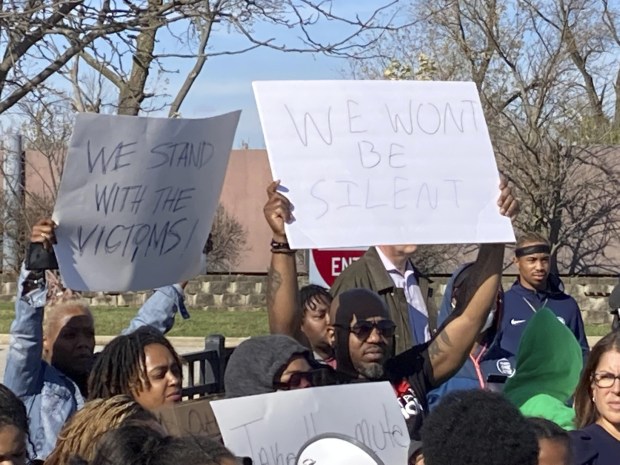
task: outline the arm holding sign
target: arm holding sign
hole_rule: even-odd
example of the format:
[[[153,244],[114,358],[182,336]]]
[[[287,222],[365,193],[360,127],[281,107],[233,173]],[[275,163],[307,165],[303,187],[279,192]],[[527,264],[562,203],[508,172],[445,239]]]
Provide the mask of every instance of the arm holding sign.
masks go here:
[[[274,334],[284,334],[293,337],[303,344],[309,346],[308,341],[300,330],[302,314],[300,304],[295,257],[295,252],[284,248],[276,249],[277,245],[272,247],[272,257],[267,279],[267,301],[270,332]],[[291,219],[291,206],[289,200],[277,191],[280,181],[274,181],[267,188],[268,200],[264,208],[265,217],[273,233],[273,244],[288,244],[284,226]]]
[[[40,392],[43,382],[40,372],[43,368],[43,362],[41,358],[43,347],[43,315],[46,296],[45,281],[41,272],[27,271],[23,266],[17,284],[17,294],[15,302],[15,317],[10,328],[10,340],[4,377],[4,384],[20,397],[36,394]]]
[[[127,328],[121,333],[125,334],[131,332],[140,327],[147,325],[152,326],[164,334],[170,330],[174,324],[175,315],[178,309],[184,318],[189,318],[184,302],[184,288],[187,283],[182,283],[163,287],[156,289],[153,295],[145,302]],[[56,243],[55,231],[56,225],[51,219],[47,218],[39,221],[33,228],[31,236],[31,244],[42,244],[45,250],[52,251],[52,245]],[[47,284],[43,278],[43,286]],[[44,300],[42,306],[46,305]],[[43,290],[47,292],[47,287]]]
[[[144,304],[130,323],[126,329],[122,331],[122,334],[128,334],[143,326],[151,326],[155,328],[163,334],[165,334],[173,327],[177,310],[181,313],[184,318],[190,318],[184,303],[184,291],[185,283],[162,287],[155,290],[153,294]]]
[[[468,356],[475,341],[484,325],[497,297],[498,289],[500,285],[503,268],[504,244],[484,244],[480,246],[476,261],[470,268],[469,273],[461,287],[464,293],[457,303],[457,307],[454,312],[455,318],[450,321],[440,330],[429,344],[428,353],[435,385],[439,385],[452,376],[462,365]],[[498,203],[501,214],[512,218],[517,214],[519,205],[503,177],[500,183],[501,194]]]
[[[28,447],[30,456],[45,459],[48,453],[53,449],[57,436],[66,420],[83,404],[83,398],[75,380],[59,368],[51,365],[53,357],[46,355],[47,361],[41,359],[48,350],[44,350],[45,344],[57,347],[51,339],[59,340],[61,330],[57,335],[50,329],[50,325],[58,327],[58,319],[48,315],[48,321],[44,331],[44,308],[47,302],[48,285],[43,270],[26,270],[23,265],[18,281],[15,305],[15,318],[11,325],[11,334],[4,377],[4,382],[24,403],[28,412],[30,441]],[[50,250],[53,240],[53,225],[51,221],[42,220],[33,228],[31,241],[40,244]],[[89,363],[84,357],[86,349],[84,342],[80,342],[80,361]],[[81,336],[74,340],[85,341]],[[67,358],[60,355],[58,359]],[[86,326],[81,325],[86,332]]]
[[[42,388],[43,380],[40,374],[44,363],[41,358],[43,350],[43,314],[46,301],[47,289],[44,271],[29,271],[22,266],[17,285],[17,293],[15,303],[15,318],[11,325],[10,331],[11,335],[4,378],[4,384],[20,397],[37,394]],[[41,244],[47,250],[51,250],[54,239],[53,231],[54,225],[50,219],[43,219],[34,225],[31,235],[31,244]]]

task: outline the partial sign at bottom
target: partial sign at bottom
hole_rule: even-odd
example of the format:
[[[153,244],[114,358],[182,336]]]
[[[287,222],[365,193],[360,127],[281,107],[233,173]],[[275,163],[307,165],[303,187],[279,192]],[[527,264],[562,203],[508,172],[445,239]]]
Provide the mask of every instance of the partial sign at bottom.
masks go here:
[[[251,457],[255,464],[266,465],[294,464],[301,448],[306,442],[323,433],[339,433],[353,438],[368,447],[386,464],[406,464],[410,441],[406,425],[391,385],[383,382],[312,388],[216,401],[211,404],[225,444],[235,455]]]

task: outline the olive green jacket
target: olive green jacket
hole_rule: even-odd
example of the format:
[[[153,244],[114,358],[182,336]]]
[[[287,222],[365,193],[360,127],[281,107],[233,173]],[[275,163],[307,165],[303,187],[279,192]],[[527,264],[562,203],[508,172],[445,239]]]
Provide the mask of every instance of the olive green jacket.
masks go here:
[[[343,270],[329,291],[334,297],[340,293],[353,288],[365,288],[375,291],[384,298],[392,319],[397,325],[395,337],[395,353],[398,354],[424,341],[415,341],[410,328],[408,308],[404,289],[396,288],[391,277],[385,268],[375,247],[370,247],[366,253],[356,261]],[[420,274],[414,266],[415,276],[426,304],[429,317],[429,328],[432,335],[436,328],[437,311],[431,298],[432,294],[431,281],[426,277]]]

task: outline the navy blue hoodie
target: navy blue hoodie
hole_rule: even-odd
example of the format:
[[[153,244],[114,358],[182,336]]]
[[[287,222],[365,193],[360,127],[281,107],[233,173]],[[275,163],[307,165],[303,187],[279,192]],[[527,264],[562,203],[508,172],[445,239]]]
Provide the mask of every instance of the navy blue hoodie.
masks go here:
[[[426,394],[430,409],[434,408],[444,395],[456,390],[488,388],[487,379],[489,375],[497,375],[501,377],[514,375],[514,358],[499,347],[498,328],[502,312],[501,305],[496,310],[496,315],[491,327],[485,333],[484,337],[476,351],[471,353],[459,371],[450,379],[437,388]],[[454,283],[462,271],[473,264],[471,263],[462,266],[453,273],[446,287],[438,316],[438,327],[444,325],[453,312],[452,301],[454,293]]]
[[[579,430],[569,432],[574,458],[573,463],[576,465],[618,465],[620,454],[620,442],[612,436],[599,425],[595,423]]]
[[[572,331],[579,343],[582,349],[584,360],[589,352],[589,348],[584,328],[581,312],[575,300],[564,292],[564,287],[559,277],[549,274],[547,287],[546,291],[536,291],[528,289],[522,286],[518,279],[504,295],[504,311],[501,323],[501,337],[500,344],[501,348],[512,355],[516,355],[523,332],[529,320],[538,309],[545,307],[551,309],[558,319]]]

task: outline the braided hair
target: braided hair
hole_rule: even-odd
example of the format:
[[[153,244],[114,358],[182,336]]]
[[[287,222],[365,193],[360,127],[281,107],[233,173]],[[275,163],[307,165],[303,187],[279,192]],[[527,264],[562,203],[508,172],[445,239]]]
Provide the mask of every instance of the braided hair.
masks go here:
[[[328,305],[332,303],[333,298],[327,289],[323,287],[318,285],[311,284],[305,286],[300,289],[300,298],[302,310],[305,313],[307,309],[315,310],[317,304],[317,300],[319,303],[322,299]]]
[[[145,350],[146,346],[153,344],[160,344],[169,350],[178,365],[179,371],[181,373],[182,362],[179,356],[168,340],[158,331],[154,327],[144,326],[131,333],[118,336],[111,341],[98,356],[88,379],[88,386],[89,400],[100,398],[107,398],[122,394],[134,397],[135,393],[142,391],[151,387],[147,372]]]
[[[172,437],[168,438],[152,460],[151,465],[165,465],[190,464],[213,465],[221,465],[224,460],[236,461],[235,457],[226,447],[215,440],[204,435],[192,435],[194,436],[176,437]]]
[[[55,448],[45,461],[46,465],[64,465],[68,463],[71,457],[75,454],[89,462],[94,458],[97,445],[102,435],[109,430],[120,426],[130,421],[157,422],[155,416],[142,407],[130,397],[125,395],[120,395],[105,399],[97,399],[87,402],[82,409],[75,413],[65,425],[58,436]]]
[[[149,465],[153,459],[167,442],[163,432],[144,425],[130,422],[117,428],[109,430],[101,436],[92,459],[88,463],[82,457],[77,457],[68,464],[73,465]]]

